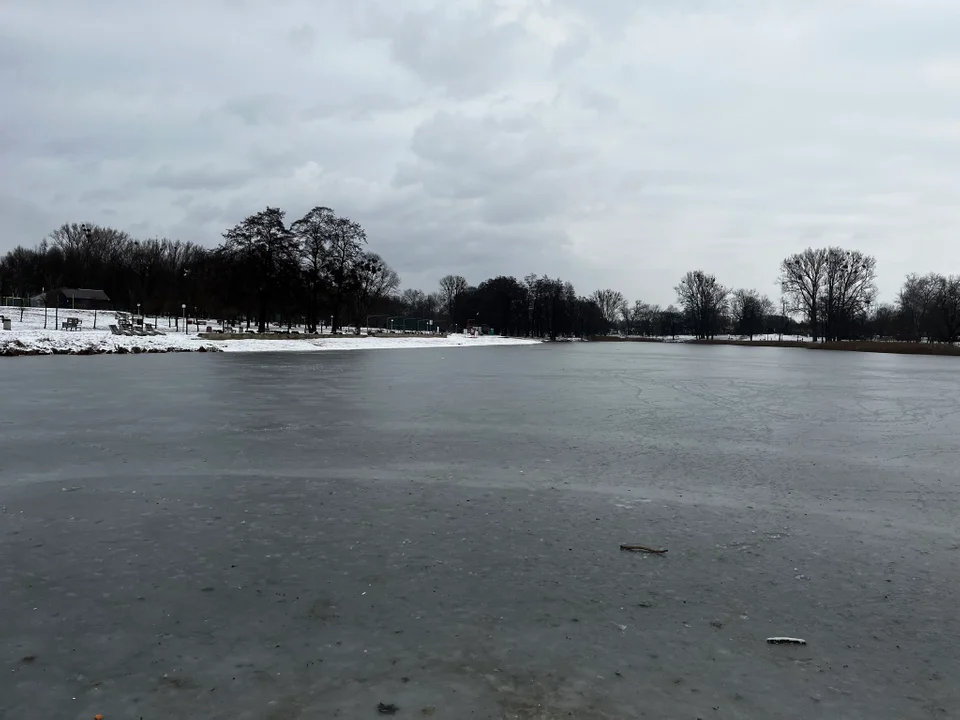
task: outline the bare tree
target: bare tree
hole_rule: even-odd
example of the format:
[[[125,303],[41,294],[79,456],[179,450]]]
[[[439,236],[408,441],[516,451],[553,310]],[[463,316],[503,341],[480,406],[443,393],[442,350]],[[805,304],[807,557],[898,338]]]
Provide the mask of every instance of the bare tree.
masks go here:
[[[884,339],[895,333],[899,318],[897,308],[889,304],[880,304],[873,309],[868,320],[870,328],[870,336],[874,338]]]
[[[605,321],[612,327],[616,326],[621,317],[626,306],[626,302],[623,294],[617,291],[609,289],[596,290],[589,298],[599,307]]]
[[[456,304],[458,300],[468,288],[468,283],[464,277],[457,275],[449,275],[442,277],[439,283],[440,296],[442,305],[441,310],[446,313],[451,324],[455,323]]]
[[[859,251],[832,247],[826,251],[825,272],[823,282],[824,338],[830,340],[839,340],[849,337],[855,324],[865,319],[868,308],[876,299],[876,261],[874,257],[865,255]]]
[[[678,333],[682,328],[683,315],[675,306],[671,304],[659,313],[660,327],[659,334],[664,337],[670,334],[675,340]]]
[[[937,338],[943,342],[950,343],[956,343],[960,337],[960,276],[955,275],[947,276],[939,275],[937,279],[936,297],[937,323]]]
[[[355,266],[354,273],[355,323],[356,335],[361,333],[361,324],[373,303],[385,298],[399,287],[400,281],[399,276],[378,254],[367,252]]]
[[[621,310],[621,314],[624,334],[628,336],[639,334],[639,319],[637,313],[638,302],[631,305],[625,301]]]
[[[645,334],[649,336],[658,335],[662,334],[662,319],[664,311],[659,304],[648,304],[644,303],[641,316],[641,322]]]
[[[633,332],[645,336],[662,335],[661,318],[663,311],[659,305],[653,304],[653,305],[637,300],[629,310],[630,323]]]
[[[626,327],[627,334],[649,336],[659,334],[659,315],[661,311],[660,306],[647,304],[640,300],[636,300],[632,306],[625,302],[621,311]]]
[[[720,328],[727,305],[728,290],[718,283],[715,276],[699,270],[686,273],[675,288],[680,303],[696,336],[702,339],[712,338]]]
[[[329,207],[317,206],[306,213],[303,217],[292,224],[291,229],[299,244],[300,256],[309,299],[307,310],[307,327],[310,332],[316,332],[319,319],[320,299],[325,283],[327,261],[331,248],[331,234],[335,214]]]
[[[778,324],[779,336],[779,341],[783,341],[783,335],[787,330],[790,320],[788,302],[786,296],[781,296],[780,301],[780,315]]]
[[[332,313],[331,332],[336,333],[341,325],[341,316],[348,294],[355,286],[355,267],[364,259],[363,247],[367,241],[365,232],[360,224],[345,217],[335,216],[330,223],[329,248],[325,266],[327,282],[331,289],[331,307]]]
[[[922,277],[914,273],[907,276],[897,298],[897,303],[899,314],[909,329],[909,338],[915,341],[920,341],[925,337],[929,337],[930,331],[930,319],[936,311],[936,302],[940,276],[931,273]]]
[[[821,309],[820,305],[827,264],[827,250],[808,248],[802,252],[785,258],[781,264],[780,284],[784,296],[790,301],[792,310],[804,313],[809,323],[814,342],[819,339],[818,324],[820,320]]]
[[[427,294],[418,289],[409,288],[404,290],[399,299],[404,314],[416,316],[421,314],[422,309],[427,305]]]
[[[0,269],[3,279],[3,285],[0,291],[0,296],[12,294],[23,297],[27,294],[27,289],[32,275],[38,274],[35,267],[40,264],[36,258],[37,253],[32,252],[23,247],[16,247],[8,253],[0,262]]]
[[[73,223],[63,225],[50,234],[51,243],[84,265],[95,263],[103,263],[116,260],[131,238],[127,233],[115,229],[94,224],[80,224]]]
[[[284,224],[285,213],[278,208],[268,208],[251,216],[224,233],[226,249],[236,254],[253,269],[258,294],[258,326],[261,333],[265,331],[272,303],[282,277],[295,270],[298,251],[298,247],[293,234]]]
[[[540,278],[532,274],[524,278],[528,291],[529,316],[532,333],[539,337],[548,337],[552,340],[566,333],[575,332],[579,301],[571,284],[545,275]],[[584,298],[584,302],[594,306],[593,301]],[[582,312],[580,317],[587,317]]]
[[[771,300],[754,289],[738,289],[731,294],[730,307],[731,316],[736,332],[742,335],[747,335],[752,342],[754,335],[764,332],[767,317],[772,314],[774,306]]]
[[[436,321],[442,305],[439,293],[434,292],[426,295],[419,313],[423,317],[427,317]],[[438,325],[435,321],[434,326]]]

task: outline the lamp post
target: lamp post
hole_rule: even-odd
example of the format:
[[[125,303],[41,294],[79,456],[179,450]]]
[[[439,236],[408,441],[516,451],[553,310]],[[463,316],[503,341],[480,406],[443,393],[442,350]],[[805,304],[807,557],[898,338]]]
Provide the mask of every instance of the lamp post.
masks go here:
[[[181,305],[182,309],[182,313],[184,322],[184,330],[185,334],[187,334],[187,330],[186,309],[186,304],[184,303]]]

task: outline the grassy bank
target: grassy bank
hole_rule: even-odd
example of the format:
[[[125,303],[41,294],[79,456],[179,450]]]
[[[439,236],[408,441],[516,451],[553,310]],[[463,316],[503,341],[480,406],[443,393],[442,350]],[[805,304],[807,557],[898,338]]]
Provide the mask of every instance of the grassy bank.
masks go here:
[[[754,340],[715,339],[705,340],[700,339],[686,341],[692,344],[717,345],[728,345],[758,347],[767,347],[810,348],[813,344],[809,342],[798,341],[794,340]]]
[[[812,344],[805,345],[811,349],[903,354],[954,356],[960,356],[960,347],[942,343],[928,343],[885,341],[843,341]]]
[[[761,341],[713,339],[715,340],[694,340],[689,342],[695,344],[718,345],[731,345],[755,347],[782,347],[821,350],[923,355],[960,356],[960,347],[941,343],[926,343],[891,341],[835,341],[827,342],[771,341],[767,340]]]
[[[806,349],[919,355],[960,356],[960,346],[941,343],[926,343],[870,340],[821,342],[815,343],[809,341],[789,340],[765,340],[717,339],[704,340],[700,339],[688,339],[676,341],[689,344],[706,345],[723,345],[757,347],[802,348]],[[666,341],[662,338],[606,336],[593,336],[588,339],[592,342],[646,342],[661,343]]]
[[[663,338],[655,337],[632,337],[612,336],[606,335],[604,336],[591,336],[587,338],[591,342],[639,342],[660,343],[664,342]]]

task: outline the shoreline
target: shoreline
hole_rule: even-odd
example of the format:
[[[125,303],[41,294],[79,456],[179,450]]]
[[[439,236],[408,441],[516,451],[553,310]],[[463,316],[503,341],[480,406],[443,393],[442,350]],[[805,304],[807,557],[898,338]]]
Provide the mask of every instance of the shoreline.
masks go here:
[[[711,340],[693,340],[691,344],[714,345],[724,345],[770,347],[799,348],[809,350],[914,355],[943,356],[960,356],[960,347],[941,343],[916,343],[912,342],[863,340],[818,342],[788,341]]]
[[[405,339],[442,340],[448,337],[448,333],[440,333],[427,335],[418,333],[369,333],[357,335],[352,333],[339,335],[334,335],[322,333],[307,333],[276,331],[261,334],[248,332],[201,332],[196,335],[201,339],[219,342],[235,340],[258,340],[267,341],[290,340],[320,340],[375,339],[396,340]]]
[[[169,346],[165,348],[157,347],[151,347],[116,345],[111,348],[100,345],[89,345],[82,347],[67,348],[55,347],[30,347],[17,340],[0,347],[0,357],[24,357],[62,355],[84,356],[99,355],[146,354],[185,353],[193,352],[210,353],[223,352],[219,348],[208,346],[201,346],[194,348]]]
[[[504,347],[541,344],[539,340],[493,336],[473,337],[461,336],[439,337],[387,336],[344,336],[319,338],[285,337],[232,338],[211,340],[199,335],[117,336],[101,331],[72,332],[52,331],[28,331],[20,334],[0,334],[0,357],[71,355],[153,354],[188,352],[224,352],[245,353],[276,352],[291,353],[393,349],[437,349],[467,347]]]
[[[700,339],[666,340],[658,338],[636,338],[596,337],[589,339],[593,342],[630,342],[703,345],[723,345],[744,347],[785,348],[796,348],[810,350],[915,355],[960,357],[960,347],[942,343],[922,343],[899,341],[860,340],[819,342],[792,340],[774,340]]]

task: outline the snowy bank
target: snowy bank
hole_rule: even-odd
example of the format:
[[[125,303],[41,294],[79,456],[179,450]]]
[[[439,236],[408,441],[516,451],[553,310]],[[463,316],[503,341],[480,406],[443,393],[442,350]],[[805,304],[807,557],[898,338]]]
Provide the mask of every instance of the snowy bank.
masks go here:
[[[167,334],[143,337],[114,336],[110,331],[92,331],[32,330],[14,328],[10,331],[0,330],[0,356],[70,354],[76,355],[185,352],[216,352],[220,350],[214,343],[191,336]]]
[[[450,335],[446,337],[436,337],[425,335],[421,337],[360,336],[344,336],[304,340],[260,340],[256,339],[213,341],[200,341],[226,352],[303,352],[333,350],[365,350],[376,349],[481,347],[530,345],[541,344],[538,340],[492,336],[471,337],[462,335]]]
[[[207,340],[195,335],[161,330],[161,334],[152,336],[125,336],[112,334],[107,324],[115,322],[112,313],[99,313],[96,319],[97,329],[93,329],[94,316],[92,311],[60,311],[60,321],[68,316],[80,318],[82,329],[74,331],[55,329],[52,317],[48,317],[48,328],[44,329],[43,311],[32,308],[26,310],[23,321],[19,321],[19,308],[0,308],[0,313],[12,318],[11,331],[0,330],[0,356],[68,354],[100,354],[190,352],[309,352],[334,350],[421,348],[483,347],[538,344],[536,340],[492,336],[470,337],[464,335],[407,337],[375,336],[337,336],[309,339],[265,339]]]
[[[0,356],[68,354],[162,353],[169,352],[310,352],[336,350],[359,350],[509,346],[539,344],[534,340],[484,336],[475,338],[458,335],[440,338],[345,337],[303,340],[281,340],[259,339],[212,341],[193,336],[173,333],[150,337],[136,337],[116,336],[107,331],[42,331],[0,332]]]

